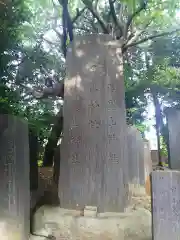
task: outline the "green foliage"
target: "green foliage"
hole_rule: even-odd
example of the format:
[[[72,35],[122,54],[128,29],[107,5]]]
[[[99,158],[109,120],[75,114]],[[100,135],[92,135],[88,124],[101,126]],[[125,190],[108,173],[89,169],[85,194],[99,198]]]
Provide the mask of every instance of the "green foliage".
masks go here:
[[[163,137],[163,136],[160,137],[161,151],[161,156],[169,157],[168,156],[167,146]]]
[[[73,19],[77,14],[77,8],[81,11],[85,5],[87,9],[79,15],[74,24],[74,33],[82,35],[85,33],[103,33],[102,22],[107,26],[109,22],[113,25],[114,32],[123,28],[123,41],[124,45],[132,45],[124,54],[124,68],[125,96],[127,116],[127,123],[135,125],[143,134],[146,129],[144,122],[144,115],[147,105],[147,92],[149,95],[154,88],[163,102],[171,105],[179,101],[180,75],[179,69],[180,63],[180,40],[177,34],[170,37],[159,38],[154,41],[147,41],[146,44],[135,46],[135,44],[142,40],[165,31],[170,31],[178,26],[178,22],[175,17],[180,1],[170,0],[165,1],[155,0],[149,0],[147,7],[134,16],[128,29],[126,29],[126,23],[131,14],[135,13],[141,4],[141,0],[117,0],[114,4],[115,13],[120,24],[114,24],[112,10],[107,1],[101,0],[97,1],[83,0],[69,0],[69,11]],[[2,34],[0,41],[0,79],[1,83],[0,88],[0,108],[2,113],[11,113],[19,116],[28,119],[30,125],[38,134],[39,140],[43,146],[50,133],[55,114],[56,101],[54,99],[46,100],[36,100],[34,96],[24,86],[30,85],[34,89],[44,88],[46,76],[53,72],[58,76],[58,80],[62,80],[65,75],[65,65],[61,48],[62,31],[61,27],[62,21],[62,10],[57,1],[45,0],[36,1],[34,0],[16,0],[8,10],[4,6],[0,10],[0,30]],[[147,71],[145,55],[148,54],[150,66]],[[42,160],[42,153],[38,158]],[[42,66],[46,70],[42,71]]]

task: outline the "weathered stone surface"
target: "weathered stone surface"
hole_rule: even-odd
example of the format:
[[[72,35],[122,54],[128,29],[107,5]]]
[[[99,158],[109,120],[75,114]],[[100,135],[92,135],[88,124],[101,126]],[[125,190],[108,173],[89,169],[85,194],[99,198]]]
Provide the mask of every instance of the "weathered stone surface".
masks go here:
[[[0,201],[0,214],[1,234],[0,232],[1,239],[16,240],[24,240],[28,239],[29,235],[29,221],[30,199],[30,193],[29,189],[30,184],[29,179],[29,152],[28,131],[28,127],[27,123],[15,117],[7,115],[0,115],[0,123],[6,122],[6,128],[1,132],[0,137]],[[1,130],[1,124],[0,127]]]
[[[86,205],[97,206],[99,211],[123,211],[127,202],[128,186],[127,135],[124,96],[123,69],[121,47],[115,42],[111,42],[112,38],[108,35],[92,35],[77,37],[73,42],[72,48],[68,50],[67,59],[67,77],[65,81],[64,106],[64,136],[62,141],[61,162],[59,184],[59,195],[61,202],[61,206],[65,208],[75,209],[77,205],[83,208]]]
[[[154,166],[158,165],[159,161],[158,156],[158,151],[156,150],[151,150],[151,154],[152,164]]]
[[[180,129],[179,125],[180,117],[180,110],[168,110],[166,113],[168,125],[169,135],[169,167],[174,170],[180,170],[180,157],[179,159],[180,153],[180,144],[179,146],[180,140]]]
[[[133,196],[134,195],[145,194],[145,172],[144,153],[144,143],[141,135],[139,131],[133,126],[128,126],[128,154],[129,174],[129,178],[130,190]],[[143,185],[143,189],[142,187]]]
[[[159,239],[167,240],[171,239],[175,240],[176,239],[178,240],[180,236],[180,210],[179,212],[180,206],[180,172],[176,171],[153,171],[152,174],[152,206],[153,228],[153,240],[161,240]]]
[[[149,141],[145,140],[144,141],[144,159],[145,175],[145,182],[146,194],[151,195],[151,190],[150,175],[152,171],[152,161],[151,157],[150,146]]]
[[[53,235],[58,239],[63,239],[72,240],[76,239],[81,240],[91,239],[96,240],[133,240],[152,240],[151,225],[151,213],[143,208],[137,208],[136,210],[126,213],[100,213],[96,218],[90,217],[86,217],[80,216],[80,211],[67,210],[59,208],[50,208],[43,206],[35,215],[34,221],[35,225],[34,231],[37,233],[49,234]]]
[[[37,207],[39,207],[45,204],[52,205],[56,205],[56,206],[60,204],[58,193],[57,185],[54,183],[53,178],[53,171],[52,167],[40,167],[38,168],[39,172],[39,181],[38,179],[39,185],[38,190],[32,191],[31,192],[31,209],[33,209],[36,205],[37,203]]]

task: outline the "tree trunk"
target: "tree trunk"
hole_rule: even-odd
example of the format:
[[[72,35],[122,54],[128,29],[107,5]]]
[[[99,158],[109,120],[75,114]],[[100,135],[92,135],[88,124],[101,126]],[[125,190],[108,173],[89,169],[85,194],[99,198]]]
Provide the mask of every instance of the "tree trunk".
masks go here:
[[[63,109],[61,106],[61,108],[58,114],[57,114],[55,122],[52,128],[51,133],[48,139],[48,141],[45,148],[43,162],[43,166],[46,167],[48,166],[49,167],[53,165],[53,159],[56,147],[57,147],[57,144],[62,131],[63,125]]]
[[[161,112],[160,103],[158,98],[157,93],[156,93],[152,90],[151,89],[153,100],[153,101],[155,109],[155,123],[156,121],[155,125],[157,140],[158,157],[159,166],[162,166],[161,153],[160,138],[160,129],[162,117]]]

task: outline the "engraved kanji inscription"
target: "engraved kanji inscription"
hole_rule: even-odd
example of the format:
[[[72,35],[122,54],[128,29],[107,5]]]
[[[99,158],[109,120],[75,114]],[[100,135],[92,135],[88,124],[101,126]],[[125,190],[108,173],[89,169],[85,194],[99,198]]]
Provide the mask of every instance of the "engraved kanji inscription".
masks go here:
[[[75,101],[74,99],[74,105],[76,112],[79,112],[81,110],[82,106],[82,101],[80,99],[76,99]]]
[[[81,136],[74,136],[76,137],[72,136],[71,139],[71,143],[76,144],[80,144],[82,140]]]
[[[117,137],[115,133],[111,133],[113,134],[108,134],[108,137],[109,141],[116,140],[117,140]]]
[[[75,119],[72,119],[71,126],[71,131],[73,128],[77,128],[78,126],[78,125]]]
[[[115,86],[113,85],[115,84],[110,83],[112,84],[108,84],[108,88],[111,92],[115,92],[116,90]]]
[[[99,128],[101,125],[101,120],[89,120],[89,124],[91,128]]]
[[[80,161],[78,159],[78,154],[74,152],[73,154],[72,152],[71,159],[72,163],[75,164],[80,163]]]
[[[88,66],[88,70],[91,72],[95,72],[97,70],[99,72],[104,73],[104,65],[100,63],[95,63],[93,64]]]
[[[109,156],[109,160],[114,163],[119,163],[119,159],[115,153],[111,153],[110,151]]]
[[[88,105],[89,108],[95,108],[100,107],[100,104],[97,102],[99,101],[93,100],[92,99]]]
[[[92,84],[92,86],[90,88],[90,92],[97,92],[101,90],[95,85],[97,84]]]
[[[116,100],[108,100],[108,107],[111,107],[116,105]]]
[[[114,121],[113,117],[110,116],[109,119],[109,125],[112,126],[116,126],[117,124],[115,120]]]

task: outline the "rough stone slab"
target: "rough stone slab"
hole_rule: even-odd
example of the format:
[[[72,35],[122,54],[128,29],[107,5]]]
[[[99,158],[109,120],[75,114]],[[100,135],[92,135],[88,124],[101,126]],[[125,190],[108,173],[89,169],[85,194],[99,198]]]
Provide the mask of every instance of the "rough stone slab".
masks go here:
[[[151,154],[152,164],[154,166],[158,165],[159,161],[158,156],[158,151],[156,150],[151,150]]]
[[[145,175],[145,180],[146,194],[151,195],[151,189],[150,184],[151,186],[150,179],[150,175],[152,171],[152,161],[151,156],[150,145],[148,140],[144,140],[144,159]]]
[[[96,217],[84,217],[79,214],[81,212],[58,208],[53,208],[44,206],[35,213],[34,219],[34,230],[37,234],[46,230],[46,235],[50,234],[56,237],[56,239],[63,239],[72,240],[76,239],[81,240],[88,240],[90,239],[97,240],[152,240],[151,223],[151,213],[145,209],[139,208],[134,211],[126,213],[111,213],[113,212],[97,214],[99,215]]]
[[[25,122],[15,117],[7,115],[0,115],[0,123],[6,122],[6,128],[1,132],[0,137],[0,204],[0,233],[1,239],[16,240],[24,240],[28,239],[29,235],[29,220],[30,200],[30,196],[29,167],[29,153],[28,130],[28,124]],[[1,124],[0,127],[1,130]]]
[[[141,135],[139,131],[133,126],[128,126],[128,154],[129,174],[129,180],[130,188],[132,195],[146,194],[145,193],[145,173],[144,154],[144,143]],[[143,193],[142,190],[142,185],[143,187]]]
[[[149,176],[152,171],[152,161],[151,156],[150,145],[148,140],[144,140],[144,159],[145,175],[145,182],[146,180]]]
[[[127,202],[128,196],[128,172],[127,149],[127,139],[126,116],[124,97],[123,70],[121,47],[113,45],[111,36],[107,35],[88,35],[90,36],[77,37],[68,51],[67,58],[67,77],[65,81],[64,102],[64,135],[62,143],[59,185],[59,195],[62,207],[65,208],[75,209],[77,205],[82,209],[86,205],[97,206],[99,211],[123,211]]]
[[[169,133],[169,167],[174,170],[180,170],[180,157],[179,159],[180,153],[180,129],[179,125],[180,119],[180,110],[168,110],[166,114],[167,118],[168,127]]]
[[[152,225],[153,223],[153,240],[161,240],[159,239],[168,240],[180,240],[180,172],[176,171],[153,171],[152,174],[152,216],[153,220]]]

